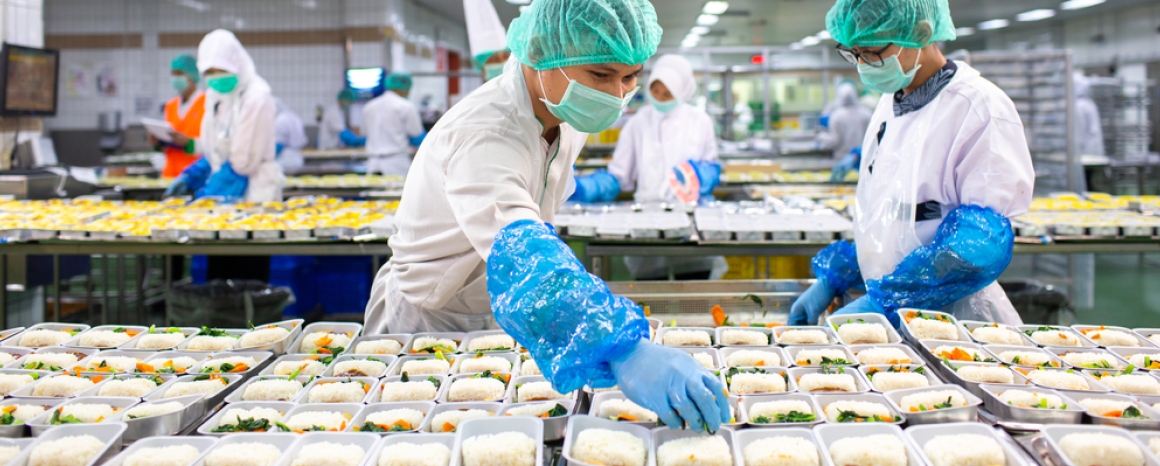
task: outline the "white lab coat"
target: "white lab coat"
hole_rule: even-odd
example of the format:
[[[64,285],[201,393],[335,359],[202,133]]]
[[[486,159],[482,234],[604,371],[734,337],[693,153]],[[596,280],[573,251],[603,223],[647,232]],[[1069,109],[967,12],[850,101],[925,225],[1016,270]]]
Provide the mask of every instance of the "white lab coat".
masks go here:
[[[868,131],[864,142],[854,219],[855,239],[861,271],[864,279],[877,279],[893,271],[903,258],[919,246],[931,243],[943,218],[915,221],[916,205],[932,201],[940,203],[942,217],[959,206],[969,204],[989,207],[1011,218],[1026,212],[1031,202],[1035,177],[1022,123],[1013,103],[1002,91],[964,62],[956,62],[959,70],[951,82],[929,103],[921,109],[898,117],[894,116],[892,95],[883,95],[869,127],[878,128],[885,122],[887,126],[881,144],[877,140],[877,131]],[[997,282],[947,308],[960,319],[1018,324],[1021,320]]]
[[[462,331],[496,328],[486,287],[486,260],[497,232],[514,221],[525,219],[549,222],[571,193],[572,167],[587,137],[564,123],[554,144],[549,144],[540,136],[543,128],[535,117],[518,61],[509,60],[503,75],[484,84],[445,114],[420,147],[407,180],[395,221],[399,232],[389,239],[394,256],[378,273],[366,311],[366,332],[372,334],[385,332]]]
[[[275,122],[276,105],[269,86],[256,72],[252,59],[232,33],[221,28],[206,35],[198,47],[198,67],[201,74],[214,67],[238,74],[239,82],[233,93],[223,95],[211,90],[207,93],[206,112],[202,122],[200,137],[197,142],[197,150],[207,158],[214,173],[225,163],[229,162],[235,172],[249,179],[244,199],[248,202],[281,201],[284,178],[281,166],[275,162]]]
[[[852,84],[844,83],[838,87],[836,94],[836,106],[829,115],[829,125],[828,129],[819,134],[817,139],[820,147],[825,150],[831,150],[834,159],[841,160],[855,147],[860,147],[865,136],[873,112],[859,104],[856,88]]]
[[[366,136],[366,150],[368,154],[367,172],[388,175],[407,175],[411,162],[411,148],[409,139],[424,132],[420,116],[416,107],[413,103],[392,91],[388,91],[364,105],[363,112],[364,132]]]
[[[276,155],[277,161],[282,167],[285,174],[294,174],[304,166],[304,158],[301,151],[308,143],[308,138],[306,134],[302,120],[280,99],[276,98],[275,137],[275,142],[284,146],[281,153]]]
[[[328,150],[337,149],[345,147],[340,138],[340,133],[347,129],[347,125],[343,109],[336,103],[332,103],[324,109],[318,132],[318,149],[323,150]]]
[[[1075,109],[1074,132],[1076,139],[1077,150],[1079,155],[1095,155],[1102,156],[1106,155],[1099,109],[1091,97],[1090,82],[1088,78],[1077,72],[1073,79],[1075,98]]]

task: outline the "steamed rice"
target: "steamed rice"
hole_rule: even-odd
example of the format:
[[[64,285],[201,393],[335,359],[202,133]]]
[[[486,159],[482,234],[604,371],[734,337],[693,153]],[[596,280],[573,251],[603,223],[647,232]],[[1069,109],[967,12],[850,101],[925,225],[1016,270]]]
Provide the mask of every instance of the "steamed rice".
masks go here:
[[[787,330],[778,336],[779,343],[785,345],[806,345],[827,344],[829,340],[827,333],[821,330],[809,329],[803,330]]]
[[[1078,374],[1061,371],[1054,371],[1036,370],[1027,374],[1027,379],[1033,383],[1051,388],[1073,390],[1089,390],[1090,388],[1085,378]]]
[[[104,356],[99,353],[90,358],[88,364],[88,369],[93,370],[102,369],[102,366],[106,367],[110,367],[117,372],[133,372],[140,360],[139,358],[127,356]]]
[[[125,459],[123,466],[185,466],[193,462],[201,453],[197,448],[191,445],[173,445],[171,446],[141,448]]]
[[[149,363],[159,370],[163,368],[170,368],[176,373],[185,372],[191,367],[197,364],[197,360],[187,356],[182,356],[165,360],[154,360]]]
[[[799,437],[778,436],[757,439],[748,444],[743,451],[744,466],[816,466],[821,464],[816,446],[811,442]]]
[[[1068,352],[1059,357],[1072,366],[1093,369],[1101,369],[1105,368],[1120,369],[1124,367],[1121,361],[1107,352],[1099,351],[1091,352]]]
[[[20,338],[18,346],[25,347],[41,347],[56,346],[72,338],[73,335],[68,332],[45,329],[38,329],[25,332]]]
[[[571,394],[562,394],[553,389],[550,382],[542,381],[540,382],[531,382],[520,385],[516,390],[517,394],[515,402],[524,402],[554,400],[568,398]]]
[[[302,390],[303,386],[302,382],[295,380],[273,379],[255,381],[247,386],[242,397],[243,401],[289,401]]]
[[[644,466],[647,458],[647,452],[644,441],[631,433],[606,429],[587,429],[579,432],[576,437],[569,456],[577,460],[595,464],[627,466]]]
[[[806,349],[797,353],[795,360],[795,364],[801,366],[816,366],[824,364],[838,364],[833,361],[845,361],[846,364],[853,363],[843,350],[831,348],[819,348],[817,349]],[[823,362],[828,359],[832,362]]]
[[[256,407],[249,410],[235,408],[227,409],[219,421],[219,426],[228,425],[234,425],[238,424],[238,420],[255,419],[255,420],[262,419],[268,420],[271,425],[281,419],[283,414],[276,409],[263,407]]]
[[[530,358],[522,362],[520,370],[520,376],[538,375],[542,375],[542,373],[534,359]]]
[[[387,365],[380,361],[375,361],[364,359],[348,360],[336,363],[333,371],[335,376],[343,377],[344,376],[358,376],[381,377],[386,373]]]
[[[1160,437],[1153,437],[1148,439],[1148,446],[1151,451],[1155,454],[1160,455]]]
[[[656,456],[657,466],[733,466],[733,460],[731,448],[724,438],[715,435],[707,436],[683,438],[671,440],[662,444],[657,449]]]
[[[959,333],[957,328],[954,324],[937,320],[918,318],[914,318],[908,322],[908,327],[913,336],[917,339],[952,340],[959,340]]]
[[[836,391],[853,393],[858,391],[857,385],[853,376],[849,374],[832,374],[812,373],[803,375],[797,382],[799,390],[806,393]]]
[[[60,413],[60,417],[72,416],[78,419],[84,423],[98,423],[112,418],[118,409],[108,404],[96,403],[74,403],[65,405],[57,409]]]
[[[858,361],[862,364],[870,365],[873,364],[911,364],[911,358],[902,349],[891,347],[873,347],[861,351],[856,354]]]
[[[110,380],[103,384],[98,392],[97,396],[142,397],[157,388],[158,384],[153,380],[146,378],[132,378],[121,380]]]
[[[223,351],[231,349],[238,339],[230,336],[196,336],[191,338],[186,346],[186,350],[193,351]]]
[[[1135,337],[1122,331],[1109,329],[1089,329],[1084,332],[1084,336],[1101,347],[1139,347],[1139,342]]]
[[[512,363],[508,360],[504,358],[495,356],[483,356],[481,357],[471,357],[460,360],[457,373],[480,373],[485,371],[500,372],[504,372],[512,370]]]
[[[499,400],[503,398],[506,387],[504,383],[493,378],[462,378],[453,381],[449,389],[447,397],[448,401],[454,402],[475,401],[488,401]]]
[[[1024,408],[1053,409],[1064,409],[1065,404],[1061,397],[1055,395],[1033,391],[1017,390],[1014,389],[1005,391],[998,396],[999,400],[1009,405]]]
[[[48,352],[44,353],[30,354],[25,356],[22,362],[25,365],[35,363],[39,363],[49,367],[56,367],[67,370],[77,365],[79,361],[77,356],[71,353],[63,352]]]
[[[362,447],[352,444],[343,444],[328,442],[319,442],[306,445],[299,450],[296,457],[290,466],[358,466],[367,452]]]
[[[84,347],[111,348],[120,345],[128,341],[132,337],[126,332],[115,332],[108,330],[91,330],[81,335],[77,345]]]
[[[0,396],[7,396],[18,389],[34,382],[35,380],[31,375],[25,374],[0,374]]]
[[[931,461],[932,466],[972,466],[1005,465],[1007,460],[1004,450],[991,436],[975,434],[936,435],[923,446],[923,451]]]
[[[733,395],[746,395],[770,393],[782,393],[787,391],[787,383],[784,377],[779,374],[739,373],[732,376],[729,385],[729,392]]]
[[[751,367],[780,366],[782,362],[779,354],[771,351],[757,350],[741,350],[731,353],[726,359],[726,367],[730,368],[737,367]]]
[[[706,353],[689,353],[698,364],[707,369],[715,369],[716,365],[711,355]]]
[[[309,390],[307,397],[307,403],[361,403],[366,394],[369,387],[365,387],[360,381],[350,381],[348,382],[339,382],[317,383]]]
[[[833,463],[837,465],[882,466],[905,466],[909,463],[907,450],[901,440],[894,435],[886,434],[878,434],[868,436],[843,438],[835,441],[830,445],[828,450]]]
[[[930,385],[929,379],[925,375],[911,372],[895,372],[879,371],[870,376],[871,383],[877,391],[883,392],[902,389],[926,387]]]
[[[1086,398],[1076,400],[1090,415],[1097,416],[1120,418],[1122,417],[1122,412],[1128,408],[1134,406],[1134,402],[1097,398]]]
[[[54,440],[43,441],[32,449],[28,462],[28,466],[85,466],[91,461],[96,459],[101,452],[106,448],[106,443],[91,435],[81,435],[77,436],[69,436]],[[219,466],[206,464],[206,466]]]
[[[71,397],[76,396],[83,391],[93,387],[96,384],[90,379],[68,375],[58,375],[53,377],[43,378],[36,385],[33,390],[33,396],[46,397]]]
[[[1142,466],[1145,462],[1143,453],[1135,443],[1121,436],[1117,435],[1093,432],[1067,434],[1059,440],[1059,447],[1067,458],[1077,466]]]
[[[1043,346],[1064,347],[1077,347],[1081,346],[1077,336],[1069,332],[1063,331],[1054,330],[1050,331],[1034,331],[1029,337],[1038,344]]]
[[[972,336],[978,341],[986,343],[1008,345],[1016,345],[1020,346],[1024,345],[1024,341],[1018,332],[1005,327],[997,327],[985,326],[976,328],[971,331]]]
[[[383,384],[380,397],[380,402],[419,401],[433,401],[437,397],[438,389],[434,384],[426,380],[419,381],[399,382],[388,382]]]
[[[607,419],[616,420],[626,416],[642,422],[656,422],[658,418],[655,413],[627,399],[608,399],[603,401],[600,405],[598,413],[598,417]]]
[[[326,366],[317,360],[305,359],[307,360],[289,361],[278,362],[274,368],[274,375],[283,375],[287,376],[297,372],[301,375],[319,375],[326,370]]]
[[[514,339],[510,336],[505,334],[497,334],[495,335],[485,335],[472,338],[467,344],[467,350],[471,352],[482,351],[502,351],[513,350],[515,347]]]
[[[1129,363],[1139,369],[1151,370],[1152,369],[1160,369],[1160,353],[1138,353],[1140,354],[1135,354],[1129,357]]]
[[[282,327],[276,326],[253,330],[247,333],[238,340],[238,348],[246,348],[269,345],[281,341],[290,334],[290,331]]]
[[[11,406],[15,406],[15,410],[10,413],[16,421],[25,422],[25,423],[35,417],[47,411],[46,406],[38,405],[19,404],[17,405],[8,405]]]
[[[450,373],[450,364],[448,361],[434,358],[429,359],[413,360],[405,361],[402,366],[399,372],[406,373],[410,376],[427,375],[442,375]]]
[[[1099,378],[1099,381],[1114,391],[1136,395],[1160,395],[1160,381],[1150,376],[1141,374],[1124,374],[1120,375],[1110,375]]]
[[[223,365],[228,364],[235,366],[235,372],[240,365],[246,365],[247,370],[255,368],[259,363],[254,358],[243,356],[231,356],[216,359],[212,359],[204,362],[200,369],[201,372],[220,372]]]
[[[413,409],[404,408],[400,409],[396,409],[371,413],[365,416],[365,421],[378,425],[392,426],[401,421],[409,425],[414,429],[418,429],[425,415],[423,412]]]
[[[144,349],[161,350],[173,348],[180,344],[186,337],[185,333],[155,333],[143,335],[136,343],[135,346],[138,349]]]
[[[0,366],[2,366],[15,361],[16,359],[13,354],[6,352],[0,351]]]
[[[383,446],[377,464],[379,466],[447,466],[451,458],[451,450],[441,443],[430,443],[416,444],[401,442]]]
[[[704,347],[713,346],[709,332],[701,330],[671,329],[666,331],[662,339],[662,344],[666,346],[700,346]]]
[[[4,446],[0,447],[0,464],[7,464],[17,456],[19,455],[20,451],[20,446],[14,445],[12,446]]]
[[[980,361],[987,356],[974,348],[959,346],[940,345],[932,349],[931,352],[935,357],[951,360],[962,361],[962,355],[957,353],[965,353],[970,356],[970,360],[966,362]]]
[[[503,432],[498,434],[480,435],[462,440],[461,445],[462,457],[464,466],[533,466],[536,462],[537,447],[533,439],[521,432]]]
[[[541,417],[548,413],[558,405],[567,408],[566,406],[556,402],[544,402],[514,407],[505,412],[505,416],[526,416]]]
[[[967,381],[979,383],[989,383],[1014,384],[1014,376],[1010,368],[998,366],[961,366],[955,371],[961,378]]]
[[[355,347],[354,354],[397,354],[401,352],[402,348],[402,344],[395,340],[388,338],[359,342]]]
[[[888,334],[884,326],[878,323],[852,323],[841,324],[838,330],[838,337],[845,343],[850,345],[855,344],[881,344],[888,343]]]
[[[275,446],[267,443],[251,442],[244,443],[222,444],[212,450],[204,459],[204,466],[271,466],[281,457],[282,451]]]
[[[770,344],[768,335],[760,331],[746,330],[723,330],[720,345],[725,346],[765,346]]]
[[[188,395],[200,394],[206,396],[215,394],[223,390],[228,384],[226,379],[211,379],[207,380],[184,382],[179,382],[172,385],[168,388],[162,398],[171,398]],[[244,400],[248,402],[254,400]]]
[[[454,432],[457,428],[460,422],[467,419],[492,416],[492,413],[481,409],[462,409],[440,412],[432,417],[428,430],[431,432]]]
[[[349,346],[351,342],[351,337],[344,333],[335,333],[327,331],[314,332],[304,336],[300,344],[299,353],[312,353],[322,347],[331,348],[345,348]]]
[[[1051,356],[1040,351],[1035,351],[1027,350],[1025,351],[1004,351],[998,354],[999,359],[1005,363],[1029,366],[1040,366],[1052,362]],[[1016,357],[1019,360],[1016,362]]]

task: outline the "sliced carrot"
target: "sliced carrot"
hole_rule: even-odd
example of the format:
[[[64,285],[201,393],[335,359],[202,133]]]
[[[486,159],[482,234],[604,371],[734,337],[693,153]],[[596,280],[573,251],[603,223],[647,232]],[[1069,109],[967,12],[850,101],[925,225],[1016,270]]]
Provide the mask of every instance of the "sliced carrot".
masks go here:
[[[406,430],[410,430],[413,429],[412,425],[404,420],[397,420],[396,422],[387,428],[389,430],[390,427],[398,426],[401,427]]]
[[[909,408],[910,413],[911,412],[919,412],[919,409],[916,407],[913,406]]]
[[[333,341],[329,334],[327,334],[315,340],[315,346],[322,347],[329,346]]]
[[[163,368],[170,368],[170,369],[174,368],[174,365],[172,360],[166,360],[162,365]]]
[[[320,347],[317,351],[321,354],[332,354],[332,353],[329,349]]]
[[[336,431],[341,431],[345,430],[346,425],[346,421],[343,421],[340,426]]]
[[[778,323],[768,323],[764,325],[767,328],[773,328],[783,326],[786,324]]]
[[[17,406],[15,405],[8,405],[10,406],[6,406],[1,409],[0,408],[0,412],[6,413],[10,413],[14,412],[17,408]]]
[[[740,326],[743,327],[748,327],[751,325],[748,323],[741,323]]]
[[[765,365],[765,361],[764,360],[760,360],[756,362],[755,366],[763,366]]]
[[[91,379],[94,384],[97,383],[101,382],[104,378],[103,376],[95,376],[91,378]]]
[[[139,371],[144,372],[148,372],[150,373],[155,372],[155,368],[151,365],[143,363],[137,363],[135,367]]]
[[[961,348],[955,347],[951,353],[949,359],[961,361],[973,361],[973,356]]]
[[[444,423],[442,427],[442,432],[454,432],[456,429],[456,427],[450,423]]]
[[[511,375],[509,374],[501,374],[501,376],[503,379],[505,383],[511,382],[510,381]]]
[[[720,305],[714,305],[711,309],[711,313],[715,322],[717,326],[723,326],[727,318],[723,309]]]
[[[639,419],[633,416],[626,414],[621,414],[617,416],[617,420],[624,421],[639,421]]]
[[[917,313],[913,311],[906,313],[905,319],[908,323],[909,322],[918,315],[917,314]]]
[[[317,355],[312,355],[307,357],[304,359],[317,361],[321,359],[321,356]]]
[[[1112,412],[1104,413],[1103,416],[1108,417],[1117,418],[1121,418],[1122,416],[1122,411],[1114,411]]]
[[[1091,337],[1092,340],[1097,340],[1101,339],[1102,335],[1103,334],[1097,334]]]
[[[244,372],[248,370],[249,370],[249,368],[247,364],[243,363],[239,363],[232,369],[228,372],[237,373]]]
[[[99,416],[99,417],[95,419],[94,423],[99,423],[103,421],[105,419],[104,416]]]
[[[125,332],[128,336],[133,337],[141,333],[136,331],[130,330],[126,330]]]

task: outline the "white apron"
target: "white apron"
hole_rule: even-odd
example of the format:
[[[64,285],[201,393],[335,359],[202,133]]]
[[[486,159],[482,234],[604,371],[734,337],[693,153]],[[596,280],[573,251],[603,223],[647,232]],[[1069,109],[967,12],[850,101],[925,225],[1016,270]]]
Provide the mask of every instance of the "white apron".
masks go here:
[[[410,153],[400,153],[391,155],[370,157],[367,162],[367,174],[395,175],[400,176],[406,176],[411,166],[412,160]]]
[[[878,279],[891,273],[904,258],[924,243],[916,230],[916,213],[919,165],[925,156],[931,156],[924,144],[930,134],[930,115],[938,115],[944,99],[941,94],[920,110],[889,120],[886,135],[880,144],[876,141],[866,145],[868,149],[861,164],[856,194],[857,199],[854,214],[854,235],[860,269],[864,280]],[[1020,325],[1023,322],[998,283],[994,282],[977,292],[941,310],[954,314],[957,319]]]
[[[395,279],[391,273],[391,265],[389,261],[378,273],[375,279],[370,298],[370,308],[366,313],[365,334],[438,332],[466,332],[499,328],[491,311],[489,297],[486,288],[486,274],[481,271],[462,288],[443,309],[429,310],[413,305],[399,292]]]

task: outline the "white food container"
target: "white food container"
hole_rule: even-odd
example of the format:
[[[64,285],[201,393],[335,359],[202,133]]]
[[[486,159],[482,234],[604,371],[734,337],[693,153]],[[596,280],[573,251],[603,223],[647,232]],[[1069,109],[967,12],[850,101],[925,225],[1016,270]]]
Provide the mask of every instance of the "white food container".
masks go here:
[[[738,418],[739,422],[744,423],[751,427],[760,428],[776,427],[779,428],[796,426],[809,427],[824,422],[825,418],[824,412],[813,396],[807,394],[797,393],[786,393],[788,394],[766,395],[756,395],[746,396],[740,399]],[[786,400],[793,400],[804,401],[809,405],[815,416],[815,420],[810,422],[792,423],[780,423],[764,424],[754,423],[750,415],[750,411],[754,404],[778,401],[784,401]]]
[[[926,464],[933,464],[924,451],[925,444],[935,437],[948,435],[967,434],[975,434],[990,437],[998,443],[1003,450],[1006,460],[1003,466],[1016,466],[1035,465],[1034,461],[1029,463],[1021,450],[1017,450],[1010,440],[1004,438],[1007,434],[999,432],[992,428],[976,422],[955,422],[938,424],[915,426],[908,427],[905,432],[914,445],[915,449]]]
[[[88,462],[85,466],[92,466],[100,464],[116,455],[120,450],[122,435],[126,426],[122,423],[104,423],[100,424],[78,424],[58,426],[45,433],[25,448],[21,452],[10,464],[20,466],[26,466],[31,456],[31,452],[40,444],[72,436],[90,435],[102,441],[106,446],[94,459]]]
[[[716,339],[716,329],[709,327],[662,327],[657,330],[654,340],[657,344],[665,346],[678,347],[704,348],[715,347],[719,345]],[[666,334],[675,330],[696,331],[705,332],[708,336],[710,340],[710,344],[707,346],[683,345],[668,345],[664,343],[664,337]]]
[[[846,345],[836,345],[832,346],[800,346],[786,347],[785,352],[789,361],[783,361],[783,365],[787,366],[791,365],[799,367],[818,367],[822,365],[819,361],[810,363],[798,364],[805,361],[798,361],[798,355],[804,351],[815,351],[825,349],[837,351],[845,354],[845,360],[850,364],[841,364],[844,366],[857,366],[859,363],[853,352]]]
[[[592,398],[588,415],[594,417],[599,417],[600,409],[601,405],[609,400],[618,399],[628,399],[621,391],[609,391],[595,394]],[[644,421],[611,421],[623,424],[630,424],[640,426],[649,429],[658,426],[660,422],[659,418],[656,422]]]
[[[331,322],[317,322],[306,326],[295,338],[291,344],[287,347],[287,353],[298,354],[307,353],[301,350],[301,346],[306,337],[312,333],[321,332],[327,332],[341,334],[346,333],[350,338],[352,343],[360,334],[362,330],[362,325],[355,323]],[[345,347],[343,353],[347,353],[354,348]]]
[[[828,459],[828,455],[820,445],[812,430],[807,427],[783,427],[775,429],[749,429],[737,431],[733,435],[734,439],[733,443],[735,464],[741,465],[745,464],[744,452],[746,447],[753,443],[775,437],[788,437],[799,438],[807,441],[817,449],[819,460],[823,462]]]
[[[676,430],[665,427],[659,427],[651,430],[653,451],[651,455],[653,459],[652,465],[657,465],[657,453],[662,446],[669,441],[687,438],[704,437],[709,434],[696,432],[688,429]],[[713,434],[713,435],[724,439],[728,445],[730,454],[733,458],[733,464],[738,465],[742,464],[734,454],[735,450],[735,445],[734,432],[729,429],[722,429]]]
[[[405,352],[411,342],[412,338],[412,334],[381,334],[377,335],[362,335],[352,341],[351,348],[348,349],[347,354],[362,354],[354,352],[359,343],[389,339],[394,340],[400,344],[400,349],[399,353],[394,353],[397,355],[405,354]]]
[[[968,342],[972,339],[966,330],[953,315],[948,313],[935,311],[904,308],[897,311],[900,317],[903,334],[908,341],[915,343],[922,338],[915,335],[911,328],[911,322],[918,318],[917,316],[908,322],[905,318],[911,312],[919,313],[920,312],[924,315],[929,315],[943,318],[945,322],[949,321],[954,326],[958,332],[958,341]]]
[[[135,442],[111,460],[104,465],[107,466],[121,466],[127,459],[140,450],[146,448],[160,448],[172,446],[190,445],[198,449],[199,454],[197,460],[201,459],[207,451],[219,442],[217,438],[189,436],[161,436],[143,439]]]
[[[832,328],[828,326],[781,326],[772,329],[772,333],[778,345],[786,347],[801,346],[815,346],[834,345],[842,343],[838,339]],[[820,330],[826,334],[828,341],[820,345],[800,345],[789,343],[782,342],[782,335],[787,332],[796,330]]]
[[[446,403],[438,404],[428,413],[420,430],[424,435],[431,433],[443,433],[441,432],[431,432],[432,424],[436,415],[446,411],[450,411],[476,409],[487,411],[491,413],[491,417],[497,416],[505,405],[499,402],[471,402],[469,403]],[[455,427],[458,431],[459,424]]]
[[[945,384],[936,386],[889,391],[884,394],[891,407],[904,415],[910,425],[923,424],[935,424],[953,422],[974,422],[977,418],[978,407],[983,403],[981,399],[958,385]],[[911,412],[902,406],[902,399],[910,395],[929,392],[948,391],[948,390],[960,393],[966,401],[966,406],[916,412]]]
[[[860,320],[866,323],[876,323],[882,325],[886,332],[887,343],[893,344],[902,342],[902,338],[887,319],[883,315],[871,313],[860,313],[854,314],[832,315],[826,318],[827,323],[834,331],[835,335],[839,335],[839,340],[842,340],[838,331],[841,326],[847,323],[859,323]],[[842,341],[843,344],[869,344],[861,342],[852,342]]]
[[[287,456],[286,454],[290,448],[301,436],[288,433],[270,433],[239,433],[231,434],[220,439],[217,444],[212,447],[197,461],[190,466],[204,466],[205,458],[214,451],[227,445],[245,443],[262,443],[274,446],[282,453],[279,457],[279,461]]]
[[[518,354],[513,352],[484,352],[483,355],[489,357],[498,357],[506,360],[511,364],[507,372],[518,373],[520,365],[520,359]],[[478,356],[476,353],[464,353],[455,355],[448,355],[448,359],[451,364],[450,373],[454,375],[465,374],[473,374],[478,372],[460,372],[460,365],[462,361],[472,359]],[[395,372],[401,372],[401,362]],[[407,360],[422,359],[427,358],[412,358]]]
[[[836,424],[843,425],[856,423],[841,423],[830,420],[825,413],[825,409],[832,403],[840,401],[853,401],[877,403],[888,408],[895,417],[896,421],[889,423],[864,423],[867,424],[886,424],[901,425],[907,421],[906,414],[902,413],[895,405],[891,403],[887,397],[877,393],[864,393],[851,395],[841,394],[814,395],[814,398],[817,405],[821,410],[820,418],[827,424]]]
[[[1032,347],[1039,346],[1018,328],[1012,326],[990,322],[975,321],[969,320],[964,320],[959,323],[966,329],[968,334],[973,342],[983,345],[989,344],[990,343],[975,338],[971,332],[977,328],[987,326],[996,326],[1008,329],[1019,335],[1022,343],[1021,346],[1028,346]]]
[[[420,354],[434,356],[434,353],[415,353],[414,343],[420,338],[427,337],[437,339],[449,339],[457,343],[456,353],[465,352],[463,344],[467,334],[460,332],[428,332],[415,334],[403,349],[404,355],[411,355]]]
[[[29,420],[26,424],[29,426],[32,436],[37,437],[52,429],[61,426],[49,424],[55,411],[72,404],[107,404],[117,409],[112,418],[106,419],[98,423],[85,423],[91,425],[108,424],[118,423],[119,416],[124,410],[132,407],[140,403],[140,399],[136,398],[122,397],[77,397],[64,402],[56,406],[55,408]],[[122,429],[118,436],[125,431]]]
[[[568,422],[562,453],[569,465],[586,466],[597,466],[593,464],[577,460],[571,453],[580,432],[591,429],[603,429],[628,433],[642,440],[644,444],[646,453],[646,464],[654,464],[655,449],[652,444],[652,436],[649,430],[641,426],[589,416],[573,416]]]
[[[1077,466],[1064,453],[1060,445],[1062,438],[1070,434],[1089,434],[1096,433],[1119,436],[1130,441],[1140,449],[1145,461],[1145,466],[1160,466],[1160,462],[1145,444],[1141,443],[1138,438],[1126,430],[1114,427],[1085,425],[1049,425],[1044,427],[1042,431],[1049,447],[1049,452],[1052,459],[1057,465],[1066,466]]]
[[[426,424],[436,406],[434,402],[388,402],[384,403],[372,403],[363,408],[351,421],[347,429],[348,432],[357,432],[355,428],[360,427],[367,422],[367,416],[374,413],[383,412],[400,409],[411,409],[419,411],[423,413],[423,418],[419,425],[413,426],[415,428],[409,431],[397,432],[375,433],[378,435],[393,435],[410,432],[418,432],[423,425]]]
[[[213,432],[221,423],[222,419],[227,411],[234,409],[251,410],[257,408],[269,408],[274,409],[283,414],[279,421],[283,418],[287,412],[297,406],[295,403],[287,402],[240,402],[225,405],[216,413],[197,428],[198,435],[208,436],[223,437],[229,435],[235,435],[238,433],[217,433]]]
[[[776,343],[772,336],[772,329],[764,327],[716,327],[713,340],[716,344],[722,347],[736,347],[759,348],[774,346]],[[751,332],[763,334],[768,342],[762,345],[728,345],[723,342],[724,333],[728,331],[734,331]]]
[[[788,348],[774,347],[729,347],[717,349],[685,348],[685,351],[690,353],[697,352],[716,352],[717,367],[723,370],[729,369],[728,358],[733,354],[742,351],[759,351],[773,353],[777,355],[780,360],[778,364],[772,364],[761,366],[762,368],[771,367],[789,367],[792,363],[787,352]],[[812,348],[812,346],[803,346],[795,348]],[[750,367],[748,366],[736,366],[739,367]]]
[[[379,440],[379,436],[367,433],[347,432],[310,432],[300,436],[284,453],[282,457],[274,466],[291,466],[301,450],[312,444],[327,442],[344,445],[356,445],[363,449],[364,456],[360,464],[373,465],[378,463],[368,462],[370,454]]]
[[[830,446],[835,442],[842,439],[884,434],[896,436],[906,449],[908,460],[908,466],[922,466],[924,462],[910,440],[897,425],[878,423],[848,424],[827,424],[814,427],[814,432],[825,454],[823,457],[828,465],[834,466],[835,464],[829,454]]]

